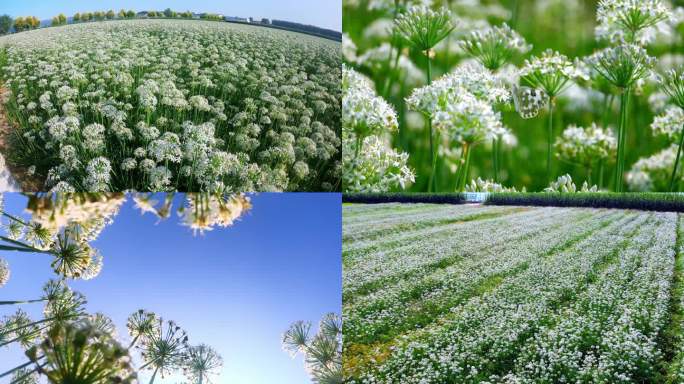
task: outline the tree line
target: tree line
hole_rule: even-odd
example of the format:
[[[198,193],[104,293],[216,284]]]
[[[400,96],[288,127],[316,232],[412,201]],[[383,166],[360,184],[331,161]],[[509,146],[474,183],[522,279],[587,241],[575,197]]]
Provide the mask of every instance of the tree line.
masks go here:
[[[5,14],[0,16],[0,36],[12,32],[19,32],[39,28],[41,23],[39,19],[34,16],[18,17],[14,19],[10,16]],[[134,19],[138,14],[133,10],[127,10],[121,9],[118,13],[111,9],[107,11],[103,11],[76,13],[72,16],[71,21],[73,23],[119,19]],[[145,15],[152,18],[158,17],[175,18],[193,18],[193,13],[189,11],[181,12],[177,12],[168,8],[163,11],[147,11]],[[65,25],[69,22],[67,16],[62,13],[53,17],[50,26],[56,26]],[[202,14],[200,18],[211,20],[220,20],[221,16],[212,14]]]

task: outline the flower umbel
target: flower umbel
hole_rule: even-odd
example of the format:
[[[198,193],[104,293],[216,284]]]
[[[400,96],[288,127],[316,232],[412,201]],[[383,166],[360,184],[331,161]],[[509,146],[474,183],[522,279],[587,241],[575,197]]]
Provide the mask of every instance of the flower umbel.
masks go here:
[[[416,5],[409,7],[406,13],[400,14],[395,20],[395,27],[400,35],[415,48],[422,51],[427,51],[431,49],[450,34],[455,27],[452,23],[452,19],[450,11],[446,7],[441,7],[437,10],[433,10],[424,5]]]

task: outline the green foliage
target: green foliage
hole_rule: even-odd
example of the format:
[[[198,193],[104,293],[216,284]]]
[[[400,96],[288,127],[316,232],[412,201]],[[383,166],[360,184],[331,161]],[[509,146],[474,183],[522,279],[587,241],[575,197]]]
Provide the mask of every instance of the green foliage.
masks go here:
[[[51,26],[55,26],[66,25],[67,23],[67,19],[65,15],[61,13],[60,14],[52,18]]]
[[[343,203],[353,203],[374,204],[395,202],[398,203],[423,203],[446,204],[465,204],[465,194],[455,193],[345,193],[342,197]]]
[[[573,207],[610,208],[684,212],[684,195],[678,194],[654,193],[580,193],[573,194],[560,193],[493,193],[487,198],[486,205],[517,205],[540,206]]]
[[[10,16],[5,14],[5,15],[0,16],[0,35],[2,35],[7,34],[10,30],[12,26],[13,20]]]

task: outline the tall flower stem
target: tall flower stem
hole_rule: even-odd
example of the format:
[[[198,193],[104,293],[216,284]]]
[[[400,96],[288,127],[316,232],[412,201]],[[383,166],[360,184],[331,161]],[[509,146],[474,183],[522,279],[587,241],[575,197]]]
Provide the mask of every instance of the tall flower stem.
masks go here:
[[[615,181],[615,188],[616,192],[622,192],[623,190],[624,157],[627,115],[627,111],[629,103],[630,89],[628,88],[624,88],[620,96],[620,115],[618,135],[617,167]]]
[[[677,171],[678,165],[680,158],[682,147],[684,143],[684,128],[680,134],[680,139],[677,153],[673,169],[671,176],[670,187],[670,192],[674,192],[674,184],[675,178]]]
[[[547,135],[548,133],[547,150],[547,181],[552,181],[551,168],[551,160],[553,133],[553,117],[554,107],[555,101],[553,97],[549,101],[549,111],[548,130]]]
[[[599,185],[598,183],[599,188],[603,188],[604,174],[604,161],[602,158],[599,162]]]
[[[465,189],[465,186],[468,175],[470,161],[471,153],[472,152],[470,143],[464,143],[464,149],[465,163],[463,167],[463,171],[460,178],[459,183],[458,191],[462,193]]]
[[[33,300],[29,300],[9,301],[0,301],[0,305],[7,305],[26,304],[32,303],[43,302],[47,300],[45,299],[35,299]]]
[[[493,158],[494,178],[494,182],[498,184],[498,144],[499,140],[498,137],[492,139],[492,150]]]
[[[0,373],[0,378],[7,376],[15,371],[26,367],[32,364],[33,362],[31,361],[29,361],[25,363],[11,369],[1,374]]]
[[[157,368],[159,367],[155,368],[154,372],[150,380],[149,384],[153,384],[157,373],[159,368]]]
[[[458,191],[458,189],[460,185],[461,176],[463,172],[465,157],[465,143],[460,151],[460,155],[458,161],[458,166],[456,172],[455,182],[454,187],[454,191]]]
[[[436,181],[436,177],[435,173],[436,169],[436,159],[433,132],[431,119],[428,117],[428,129],[430,149],[431,171],[428,187],[428,192],[432,192],[435,191]],[[432,74],[431,71],[431,51],[429,50],[425,52],[427,63],[427,85],[431,85]]]

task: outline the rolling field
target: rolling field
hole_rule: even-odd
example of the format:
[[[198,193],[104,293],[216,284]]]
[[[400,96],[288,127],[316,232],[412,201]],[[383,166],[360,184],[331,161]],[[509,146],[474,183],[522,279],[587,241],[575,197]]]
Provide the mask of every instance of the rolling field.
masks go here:
[[[682,301],[681,219],[677,213],[575,208],[542,208],[468,205],[382,204],[343,206],[343,264],[344,370],[350,383],[680,383],[684,381],[684,355]]]

